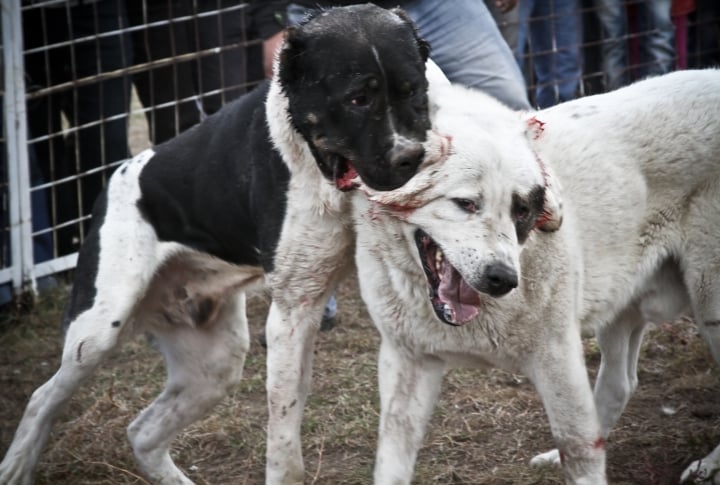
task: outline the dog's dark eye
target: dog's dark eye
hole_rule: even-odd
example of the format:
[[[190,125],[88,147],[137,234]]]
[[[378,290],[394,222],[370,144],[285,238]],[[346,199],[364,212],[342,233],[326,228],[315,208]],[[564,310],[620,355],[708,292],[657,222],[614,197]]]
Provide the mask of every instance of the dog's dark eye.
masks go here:
[[[350,101],[352,105],[360,107],[364,107],[370,104],[371,98],[368,96],[364,94],[360,94],[353,97]]]
[[[478,212],[478,204],[474,201],[469,199],[457,198],[451,199],[459,208],[465,212],[472,214]]]
[[[513,217],[516,222],[525,222],[529,218],[531,213],[530,208],[527,204],[523,203],[519,203],[514,205],[513,210]]]
[[[414,87],[409,82],[405,82],[401,84],[400,89],[400,94],[405,97],[412,97],[415,95],[416,91]]]

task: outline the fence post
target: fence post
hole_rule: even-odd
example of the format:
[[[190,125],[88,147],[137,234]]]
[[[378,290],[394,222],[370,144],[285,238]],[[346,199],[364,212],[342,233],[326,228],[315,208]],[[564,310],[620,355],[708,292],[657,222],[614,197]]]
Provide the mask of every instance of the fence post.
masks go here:
[[[32,218],[27,140],[27,125],[25,95],[21,0],[2,0],[2,22],[4,77],[4,125],[6,134],[9,210],[9,218],[12,270],[12,282],[15,293],[23,291],[26,284],[34,291],[35,283],[33,261]]]

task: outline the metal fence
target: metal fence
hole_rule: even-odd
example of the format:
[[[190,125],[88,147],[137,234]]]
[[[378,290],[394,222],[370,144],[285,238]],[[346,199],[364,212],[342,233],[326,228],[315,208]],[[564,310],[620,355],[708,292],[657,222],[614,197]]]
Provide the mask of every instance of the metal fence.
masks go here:
[[[174,136],[248,90],[263,77],[261,41],[254,35],[247,3],[225,0],[2,0],[2,132],[0,140],[0,304],[22,291],[33,290],[48,277],[74,267],[78,248],[88,229],[93,202],[114,167],[127,156]],[[563,77],[556,62],[569,52],[580,58],[580,70],[569,79],[573,96],[598,93],[612,86],[612,73],[604,61],[610,46],[619,44],[627,59],[622,69],[628,80],[652,71],[654,61],[647,61],[642,47],[664,29],[643,23],[643,6],[664,3],[657,0],[623,0],[624,30],[611,33],[601,26],[599,3],[613,3],[608,0],[577,0],[570,25],[559,10],[560,0],[534,1],[544,9],[530,11],[527,24],[521,14],[524,0],[520,0],[520,7],[509,14],[494,12],[505,38],[521,60],[532,104],[540,104],[543,88],[548,87],[556,101],[562,98],[562,86],[556,79],[543,86],[543,65],[550,65],[556,78]],[[716,0],[673,0],[672,26],[664,32],[674,38],[669,52],[671,69],[717,65],[720,58],[720,6]],[[438,7],[451,8],[451,0]]]

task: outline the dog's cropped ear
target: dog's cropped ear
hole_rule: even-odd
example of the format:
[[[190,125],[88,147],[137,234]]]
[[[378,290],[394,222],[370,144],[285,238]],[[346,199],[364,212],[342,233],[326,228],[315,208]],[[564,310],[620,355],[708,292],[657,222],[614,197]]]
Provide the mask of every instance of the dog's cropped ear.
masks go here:
[[[563,204],[561,196],[561,188],[559,182],[550,169],[542,164],[541,166],[545,180],[545,193],[543,211],[539,217],[535,227],[544,232],[553,232],[557,230],[561,227],[563,219]]]
[[[406,12],[402,9],[397,7],[390,10],[399,17],[411,27],[415,38],[418,49],[423,61],[427,61],[430,55],[431,46],[427,41],[420,37],[416,26],[414,22]]]
[[[276,68],[278,71],[280,82],[283,87],[290,85],[302,76],[302,66],[301,68],[302,57],[306,49],[306,40],[298,27],[291,26],[286,29],[283,45],[280,50],[278,64]]]

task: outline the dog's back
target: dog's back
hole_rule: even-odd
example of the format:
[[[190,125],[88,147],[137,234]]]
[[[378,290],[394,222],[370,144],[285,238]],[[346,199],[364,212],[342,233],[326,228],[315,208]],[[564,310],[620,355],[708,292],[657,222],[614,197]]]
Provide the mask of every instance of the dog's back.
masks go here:
[[[718,244],[691,227],[697,220],[714,225],[720,223],[720,212],[714,201],[720,200],[720,96],[720,70],[679,72],[638,83],[614,92],[580,99],[539,112],[534,116],[541,124],[532,127],[530,141],[538,156],[550,164],[560,180],[564,196],[570,203],[568,209],[577,213],[577,233],[583,240],[586,283],[584,298],[588,325],[592,327],[610,321],[630,299],[642,292],[644,286],[667,258],[679,259],[688,256],[687,245]],[[700,261],[687,261],[692,266]]]

